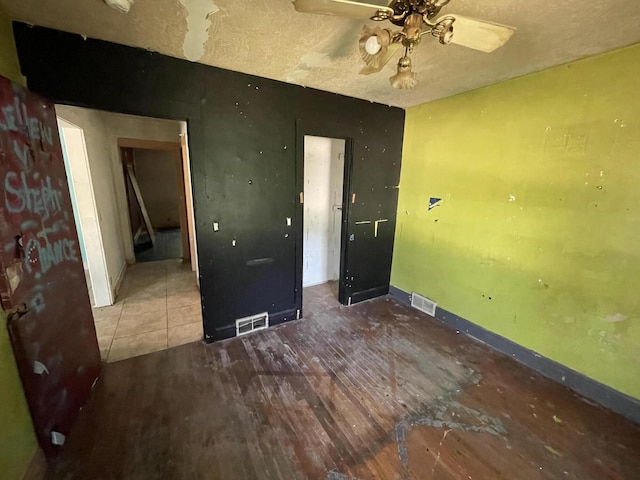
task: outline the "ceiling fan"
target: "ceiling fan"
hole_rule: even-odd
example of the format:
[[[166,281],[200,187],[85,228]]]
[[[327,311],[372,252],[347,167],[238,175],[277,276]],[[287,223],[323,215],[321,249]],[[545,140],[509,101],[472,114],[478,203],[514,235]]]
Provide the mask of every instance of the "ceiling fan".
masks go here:
[[[489,53],[505,44],[516,30],[511,27],[454,14],[448,14],[436,19],[441,9],[447,5],[450,0],[392,0],[387,7],[347,0],[296,0],[292,3],[298,12],[342,16],[380,21],[388,21],[403,28],[399,32],[385,28],[364,26],[359,41],[359,50],[364,61],[367,66],[360,71],[361,75],[379,72],[391,59],[400,47],[404,47],[404,53],[397,63],[397,73],[389,79],[392,86],[399,89],[411,89],[417,84],[416,74],[412,70],[411,55],[414,49],[421,41],[423,36],[430,35],[438,39],[441,44],[456,44],[484,52]]]

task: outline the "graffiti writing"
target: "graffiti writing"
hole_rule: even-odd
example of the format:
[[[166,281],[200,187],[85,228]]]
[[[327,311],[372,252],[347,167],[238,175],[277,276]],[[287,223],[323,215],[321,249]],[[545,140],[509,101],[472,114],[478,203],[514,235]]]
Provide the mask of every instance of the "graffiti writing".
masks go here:
[[[39,174],[34,174],[33,179],[38,183],[34,186],[28,184],[26,172],[21,172],[20,175],[11,171],[6,174],[4,183],[5,197],[5,204],[8,211],[12,213],[20,213],[26,210],[41,217],[42,220],[47,220],[50,216],[62,210],[61,202],[62,194],[58,189],[52,187],[51,180],[49,176],[43,179],[39,179]]]
[[[20,101],[19,97],[14,97],[14,103],[0,107],[0,131],[23,132],[33,141],[42,141],[52,146],[53,144],[53,132],[51,127],[44,124],[39,118],[30,116],[27,110],[26,104]]]
[[[25,267],[29,273],[36,272],[36,276],[46,273],[50,268],[66,261],[79,262],[77,254],[76,241],[65,237],[50,241],[48,234],[58,230],[51,228],[45,228],[34,236],[30,237],[25,244]]]
[[[26,210],[39,216],[43,220],[47,220],[50,216],[62,210],[61,202],[62,194],[59,190],[51,186],[51,179],[48,175],[45,179],[39,179],[39,175],[36,173],[33,178],[38,184],[34,186],[30,186],[27,181],[27,174],[21,171],[19,176],[16,172],[8,172],[4,179],[4,192],[5,204],[9,212],[14,213],[20,213]]]
[[[16,96],[13,102],[0,107],[0,133],[11,133],[11,150],[13,161],[5,167],[4,181],[2,185],[4,192],[4,209],[6,213],[18,215],[20,226],[18,233],[20,255],[26,272],[38,279],[55,267],[66,262],[80,262],[77,241],[71,227],[67,226],[68,218],[63,191],[58,186],[55,171],[51,170],[53,163],[36,161],[40,151],[46,154],[49,146],[53,146],[55,129],[48,120],[46,111],[34,114],[21,99]],[[45,298],[42,291],[37,291],[33,298],[31,308],[41,312],[45,307]]]

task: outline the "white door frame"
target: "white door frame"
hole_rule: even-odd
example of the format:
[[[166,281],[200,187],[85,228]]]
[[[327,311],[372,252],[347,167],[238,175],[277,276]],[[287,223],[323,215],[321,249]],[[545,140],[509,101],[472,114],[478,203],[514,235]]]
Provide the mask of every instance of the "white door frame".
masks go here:
[[[74,206],[75,212],[80,221],[81,231],[77,233],[82,236],[86,256],[86,260],[92,290],[94,307],[108,306],[114,303],[113,292],[110,284],[101,230],[99,212],[96,203],[85,139],[83,129],[59,117],[57,118],[63,147],[63,155],[68,159],[66,163],[69,167],[68,177],[73,184]]]

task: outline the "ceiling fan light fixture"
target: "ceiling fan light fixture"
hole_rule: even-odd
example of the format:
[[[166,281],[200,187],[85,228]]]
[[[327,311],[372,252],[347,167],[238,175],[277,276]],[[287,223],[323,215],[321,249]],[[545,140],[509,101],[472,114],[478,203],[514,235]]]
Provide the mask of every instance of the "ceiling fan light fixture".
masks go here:
[[[431,29],[430,33],[439,40],[439,44],[447,45],[451,43],[453,39],[454,35],[454,28],[455,18],[451,17],[444,17],[437,22],[435,26]]]
[[[104,0],[107,5],[116,10],[122,13],[128,13],[130,10],[134,1],[135,0]]]
[[[479,51],[489,53],[503,46],[514,33],[515,28],[487,21],[472,18],[452,13],[437,18],[441,9],[449,4],[451,0],[389,0],[383,1],[388,6],[380,6],[364,0],[294,0],[293,5],[298,12],[343,16],[380,21],[386,20],[397,27],[401,27],[401,31],[364,26],[359,41],[359,52],[366,66],[358,72],[362,75],[368,75],[381,71],[394,56],[399,48],[404,48],[404,55],[397,65],[397,73],[389,79],[392,86],[399,89],[411,89],[417,84],[416,74],[412,70],[410,55],[421,42],[423,36],[429,35],[436,38],[442,45],[453,44]],[[132,2],[135,0],[103,0],[107,2]]]
[[[372,35],[366,40],[365,45],[365,51],[371,55],[375,55],[376,54],[381,50],[382,46],[379,42],[378,39],[377,35]]]
[[[439,38],[440,43],[443,44],[447,44],[451,43],[454,34],[452,26],[451,28],[447,30],[442,32]]]
[[[422,30],[423,22],[423,18],[420,14],[412,13],[406,19],[404,23],[403,30],[404,35],[407,40],[417,44],[420,40]]]
[[[366,25],[363,27],[361,36],[359,42],[359,48],[361,56],[367,66],[378,69],[381,66],[391,42],[391,31],[377,27],[373,29]]]
[[[397,67],[397,73],[389,79],[391,86],[397,89],[412,89],[417,85],[418,81],[414,72],[412,72],[412,65],[411,58],[405,55],[399,61]]]

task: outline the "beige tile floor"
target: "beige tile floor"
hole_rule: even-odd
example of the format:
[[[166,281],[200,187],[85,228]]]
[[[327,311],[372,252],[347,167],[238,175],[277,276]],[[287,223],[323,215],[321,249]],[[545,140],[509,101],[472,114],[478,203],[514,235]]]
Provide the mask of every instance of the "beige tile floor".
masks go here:
[[[116,304],[112,306],[94,309],[94,321],[103,361],[112,362],[161,350],[202,339],[203,333],[200,296],[195,273],[191,271],[189,264],[184,264],[180,259],[155,262],[137,263],[128,267]]]

